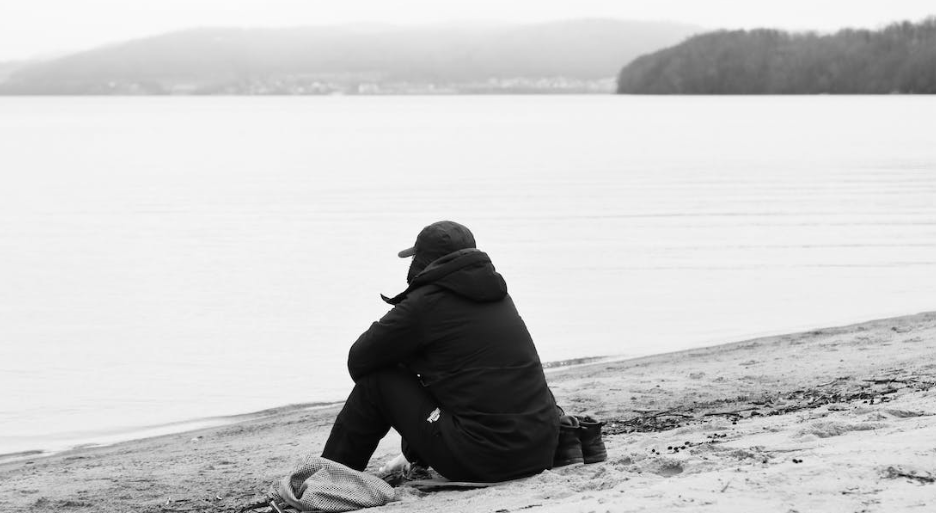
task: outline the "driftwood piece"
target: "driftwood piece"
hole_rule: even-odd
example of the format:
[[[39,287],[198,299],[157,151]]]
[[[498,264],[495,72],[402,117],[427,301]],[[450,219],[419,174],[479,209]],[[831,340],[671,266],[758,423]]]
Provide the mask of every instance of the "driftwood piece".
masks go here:
[[[865,382],[868,382],[878,384],[901,383],[911,383],[916,382],[918,378],[915,376],[908,376],[910,377],[896,378],[875,378],[862,380]]]
[[[890,478],[898,478],[900,477],[918,481],[924,484],[931,484],[936,483],[936,477],[929,475],[924,476],[916,474],[914,471],[905,471],[899,468],[891,466],[886,469],[885,473],[885,477]]]

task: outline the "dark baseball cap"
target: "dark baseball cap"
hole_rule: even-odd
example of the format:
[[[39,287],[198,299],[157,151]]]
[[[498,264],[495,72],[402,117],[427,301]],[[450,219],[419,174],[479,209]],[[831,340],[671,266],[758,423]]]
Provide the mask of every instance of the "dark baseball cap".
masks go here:
[[[469,248],[476,248],[476,242],[470,230],[465,226],[453,221],[440,221],[429,225],[422,229],[418,235],[414,246],[399,252],[398,257],[405,258],[413,256],[417,253],[435,259],[456,251]]]

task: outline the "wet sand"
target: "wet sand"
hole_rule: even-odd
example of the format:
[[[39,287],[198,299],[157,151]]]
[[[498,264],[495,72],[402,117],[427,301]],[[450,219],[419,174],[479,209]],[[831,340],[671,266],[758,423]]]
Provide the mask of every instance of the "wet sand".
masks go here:
[[[519,511],[928,511],[936,501],[936,312],[759,339],[616,362],[600,362],[550,370],[547,377],[561,405],[571,413],[590,414],[606,421],[605,438],[609,455],[607,462],[558,468],[530,478],[480,490],[425,493],[408,487],[397,488],[397,500],[373,511],[469,511],[500,513]],[[289,473],[303,455],[320,451],[339,406],[284,408],[235,424],[99,447],[91,447],[0,464],[0,511],[149,512],[237,511],[267,493],[271,482]],[[370,472],[398,453],[399,438],[392,433],[381,445],[371,463]]]

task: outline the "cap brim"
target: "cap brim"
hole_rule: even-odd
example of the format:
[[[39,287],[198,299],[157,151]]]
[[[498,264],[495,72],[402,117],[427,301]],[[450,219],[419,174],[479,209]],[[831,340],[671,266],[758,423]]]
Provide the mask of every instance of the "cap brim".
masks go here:
[[[403,250],[398,253],[398,257],[401,258],[407,258],[413,256],[415,253],[415,246],[410,248]]]

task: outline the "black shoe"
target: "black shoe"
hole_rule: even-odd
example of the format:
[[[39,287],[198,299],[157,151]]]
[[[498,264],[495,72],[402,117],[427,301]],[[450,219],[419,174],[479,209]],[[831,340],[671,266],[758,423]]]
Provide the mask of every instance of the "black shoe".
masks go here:
[[[421,480],[430,480],[434,478],[429,466],[416,462],[411,464],[409,471],[406,474],[406,481]]]
[[[588,416],[580,416],[576,418],[579,425],[578,435],[583,455],[584,463],[589,464],[607,460],[607,454],[606,447],[601,438],[601,426],[604,424]]]
[[[552,466],[554,468],[579,463],[584,463],[584,459],[581,441],[579,436],[580,430],[579,421],[575,417],[564,415],[560,418],[559,438]]]

